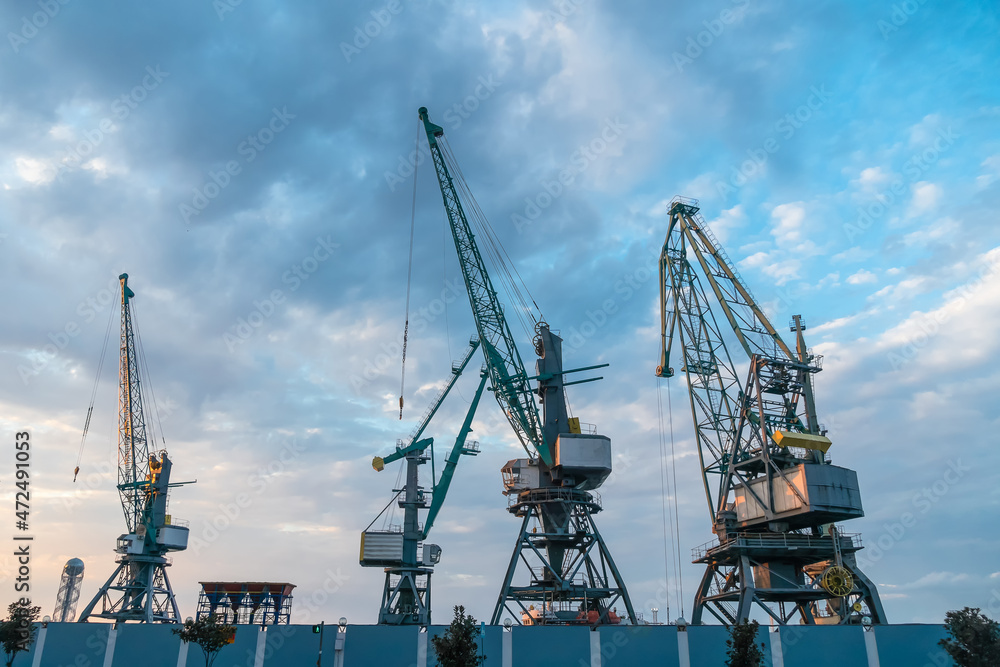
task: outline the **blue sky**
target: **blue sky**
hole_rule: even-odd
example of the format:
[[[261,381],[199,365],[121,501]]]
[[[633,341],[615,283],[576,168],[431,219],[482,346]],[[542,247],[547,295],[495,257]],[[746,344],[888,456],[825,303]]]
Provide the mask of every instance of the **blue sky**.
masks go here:
[[[778,327],[800,313],[826,369],[817,379],[820,419],[831,430],[833,461],[859,471],[866,516],[847,527],[864,535],[867,564],[893,622],[940,621],[946,610],[971,605],[1000,613],[997,364],[1000,354],[1000,234],[994,221],[1000,194],[998,18],[991,4],[714,2],[709,4],[522,1],[498,6],[415,0],[355,4],[214,1],[137,7],[55,0],[3,4],[0,55],[0,250],[5,322],[0,332],[0,421],[8,435],[29,428],[33,438],[34,598],[49,612],[63,562],[77,556],[87,563],[85,598],[110,574],[122,521],[114,484],[114,368],[106,365],[79,481],[71,482],[87,407],[118,273],[128,271],[174,477],[199,483],[175,490],[170,508],[202,542],[174,559],[171,578],[186,616],[203,580],[287,580],[297,584],[296,619],[375,620],[383,574],[356,565],[358,535],[389,498],[395,470],[376,475],[369,462],[408,434],[474,330],[433,174],[415,148],[419,105],[443,126],[471,187],[549,322],[567,338],[567,364],[611,363],[603,381],[571,392],[572,409],[613,439],[617,470],[602,490],[605,510],[598,518],[638,607],[680,610],[679,585],[664,562],[655,370],[659,332],[656,256],[666,230],[666,202],[676,195],[692,196]],[[520,451],[494,403],[485,401],[474,429],[484,454],[464,461],[432,539],[445,549],[434,587],[437,618],[461,602],[479,619],[489,614],[518,528],[501,494],[499,467]],[[684,387],[670,384],[675,440],[685,612],[701,571],[688,562],[689,549],[710,540]],[[416,222],[405,420],[396,420],[414,161],[417,165]],[[456,431],[475,388],[465,377],[435,428],[444,442]]]

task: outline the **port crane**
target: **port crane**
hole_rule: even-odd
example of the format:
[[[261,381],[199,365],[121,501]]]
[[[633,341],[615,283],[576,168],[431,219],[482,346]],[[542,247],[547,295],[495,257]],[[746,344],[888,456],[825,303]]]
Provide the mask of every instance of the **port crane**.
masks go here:
[[[875,586],[857,565],[856,552],[863,548],[859,535],[844,533],[835,522],[864,516],[856,471],[833,465],[826,453],[832,444],[817,417],[813,378],[822,370],[821,357],[806,349],[803,318],[794,315],[790,327],[796,341],[794,350],[782,340],[700,214],[697,201],[678,197],[670,202],[668,228],[660,259],[662,347],[656,376],[670,378],[676,373],[671,363],[679,359],[688,387],[696,441],[712,528],[718,540],[694,550],[694,561],[706,567],[695,598],[692,622],[700,625],[706,611],[727,626],[747,620],[755,607],[783,625],[793,621],[808,624],[885,623],[885,615]],[[723,333],[727,324],[747,362],[747,373],[740,375]],[[724,318],[717,320],[709,301],[711,296]]]
[[[398,441],[396,451],[384,457],[374,457],[372,465],[379,473],[389,464],[402,459],[406,460],[406,481],[402,489],[394,489],[395,496],[390,504],[402,495],[397,502],[404,514],[402,530],[372,530],[372,526],[390,506],[384,509],[362,533],[360,562],[363,567],[384,567],[386,574],[378,620],[379,624],[428,626],[431,622],[431,577],[434,567],[441,559],[441,549],[437,545],[422,543],[427,538],[442,507],[459,461],[463,455],[476,456],[479,452],[478,442],[466,441],[488,377],[484,372],[455,442],[446,459],[444,469],[432,488],[429,501],[424,489],[419,484],[419,466],[433,460],[433,438],[421,437],[479,347],[479,338],[473,337],[460,362],[453,365],[451,378],[427,410],[406,443]],[[427,510],[422,526],[419,515],[421,510]]]
[[[523,521],[490,623],[499,625],[505,613],[521,624],[606,624],[620,621],[615,605],[621,604],[630,623],[637,621],[625,584],[592,516],[602,510],[600,496],[595,492],[612,472],[611,439],[595,432],[583,433],[578,419],[570,419],[563,388],[601,378],[565,382],[566,375],[607,365],[563,370],[561,339],[544,321],[535,321],[534,346],[538,357],[535,376],[528,375],[459,196],[454,175],[471,210],[481,225],[488,225],[451,156],[446,159],[443,128],[431,122],[426,107],[419,108],[418,115],[423,124],[483,352],[490,388],[528,457],[510,460],[501,470],[510,512]],[[521,564],[530,577],[527,585],[514,586],[514,577]],[[544,407],[540,416],[535,400],[536,394]]]
[[[92,617],[123,621],[180,623],[180,614],[166,571],[170,564],[166,553],[187,549],[189,528],[173,521],[167,510],[168,489],[182,484],[170,482],[172,463],[166,451],[152,452],[147,437],[146,418],[139,372],[141,363],[134,329],[130,301],[136,296],[127,283],[128,275],[124,273],[119,276],[121,292],[121,311],[119,387],[118,489],[128,531],[119,537],[116,544],[117,568],[82,612],[79,621],[86,622]]]

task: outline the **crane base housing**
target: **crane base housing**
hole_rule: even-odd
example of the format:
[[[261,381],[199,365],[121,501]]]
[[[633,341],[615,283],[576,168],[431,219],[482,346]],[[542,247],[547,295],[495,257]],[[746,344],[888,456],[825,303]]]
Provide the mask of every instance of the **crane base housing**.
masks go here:
[[[506,612],[515,622],[525,625],[593,625],[618,623],[622,616],[634,623],[636,617],[623,580],[592,516],[601,510],[599,496],[585,491],[556,487],[550,487],[520,492],[507,510],[523,519],[518,538],[490,624],[499,624]],[[529,580],[527,585],[516,586],[512,583],[520,562],[525,564]]]
[[[730,625],[748,617],[752,608],[762,609],[780,626],[794,621],[804,624],[861,624],[865,616],[874,624],[885,624],[885,614],[875,586],[857,565],[856,552],[863,548],[859,535],[842,534],[835,531],[833,535],[813,535],[785,532],[734,533],[726,536],[720,541],[694,549],[692,562],[707,565],[696,596],[691,623],[702,624],[705,611],[723,624]],[[840,584],[840,590],[831,587],[824,576],[834,568],[839,551],[841,566],[849,574]]]

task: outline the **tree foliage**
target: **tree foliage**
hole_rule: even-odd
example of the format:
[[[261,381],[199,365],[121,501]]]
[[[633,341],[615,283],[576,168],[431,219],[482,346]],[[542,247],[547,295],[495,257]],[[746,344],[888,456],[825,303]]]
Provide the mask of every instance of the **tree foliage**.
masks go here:
[[[946,613],[945,626],[950,638],[943,639],[939,643],[959,667],[995,667],[1000,664],[1000,624],[984,615],[979,608],[966,607],[959,611],[950,611]]]
[[[200,647],[205,658],[206,667],[212,666],[222,648],[231,643],[236,630],[235,626],[222,624],[215,613],[184,624],[182,628],[174,629],[173,633],[179,635],[182,641],[194,643]]]
[[[33,625],[38,619],[41,610],[40,606],[31,606],[29,600],[23,598],[10,604],[8,608],[8,618],[0,623],[0,640],[5,656],[7,667],[11,667],[15,658],[18,653],[28,651],[35,638],[36,629]]]
[[[432,642],[440,667],[478,667],[485,659],[480,655],[477,640],[480,634],[480,626],[474,617],[465,614],[464,606],[454,606],[454,618],[448,629],[440,636],[432,637]]]
[[[730,626],[730,635],[726,642],[727,650],[727,667],[761,667],[764,663],[764,654],[765,644],[756,644],[759,625],[756,620],[745,620],[741,623]]]

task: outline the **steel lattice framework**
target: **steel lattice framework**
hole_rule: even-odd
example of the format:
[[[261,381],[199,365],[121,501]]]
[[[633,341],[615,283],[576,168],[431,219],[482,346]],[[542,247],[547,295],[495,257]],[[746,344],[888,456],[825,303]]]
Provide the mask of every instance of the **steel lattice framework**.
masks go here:
[[[180,614],[166,571],[170,563],[165,553],[186,549],[189,528],[172,522],[166,511],[172,464],[165,451],[150,454],[139,370],[140,364],[130,302],[135,295],[127,284],[128,274],[120,274],[122,322],[121,326],[119,376],[119,455],[118,488],[128,531],[117,539],[116,548],[118,566],[81,614],[80,622],[85,622],[92,616],[122,621],[179,623]]]
[[[598,449],[606,443],[606,471],[598,464],[589,473],[580,467],[576,472],[592,478],[578,480],[559,461],[559,442],[565,438],[568,451],[573,449],[573,436],[590,437],[569,430],[564,389],[563,375],[600,366],[564,371],[561,358],[561,339],[543,322],[535,323],[535,352],[540,356],[537,376],[529,378],[472,232],[439,141],[445,130],[430,122],[426,107],[417,112],[423,123],[482,346],[494,394],[529,458],[510,461],[504,469],[506,493],[517,497],[508,510],[524,519],[491,622],[498,624],[505,609],[521,622],[574,624],[618,622],[610,606],[620,600],[630,621],[637,620],[621,576],[591,516],[602,508],[586,490],[598,488],[611,471],[610,439],[593,433]],[[512,583],[518,564],[523,562],[530,575],[529,586],[515,587]],[[544,417],[540,420],[535,393],[543,397]],[[540,530],[528,534],[529,518],[537,519]],[[527,601],[544,602],[545,609],[525,608]],[[538,380],[537,391],[529,385],[532,379]],[[472,198],[473,212],[482,215]],[[531,480],[522,484],[521,471]],[[484,233],[491,234],[484,219]]]
[[[539,417],[532,390],[519,352],[472,232],[438,142],[444,132],[442,128],[430,122],[426,108],[421,108],[418,115],[424,124],[446,212],[448,216],[466,287],[473,309],[478,332],[496,399],[529,457],[538,455],[547,466],[552,464],[551,444],[546,442],[541,430]]]
[[[127,275],[120,276],[122,293],[122,313],[120,339],[119,400],[118,488],[120,495],[128,533],[135,533],[140,523],[149,493],[147,481],[149,476],[149,450],[147,441],[144,411],[131,311],[130,299],[136,295],[127,285]]]
[[[662,349],[656,375],[670,378],[676,371],[670,366],[673,343],[679,341],[682,370],[686,378],[710,520],[719,544],[697,551],[694,560],[707,566],[695,603],[693,621],[698,624],[706,610],[725,624],[746,620],[755,604],[782,625],[798,614],[803,622],[860,622],[862,609],[874,623],[884,622],[884,614],[874,586],[857,567],[854,553],[861,548],[860,539],[837,532],[832,522],[863,515],[855,472],[830,465],[824,455],[830,443],[816,416],[812,378],[821,370],[820,359],[806,349],[802,333],[805,326],[796,315],[790,328],[796,335],[796,349],[790,349],[775,330],[703,219],[695,201],[675,197],[669,208],[670,221],[660,260]],[[747,373],[739,373],[726,343],[726,337],[708,301],[713,296],[748,363]],[[818,501],[821,488],[837,488],[838,498]],[[822,616],[816,603],[826,600],[828,615]]]

